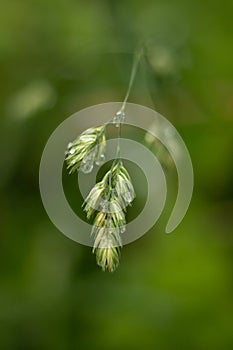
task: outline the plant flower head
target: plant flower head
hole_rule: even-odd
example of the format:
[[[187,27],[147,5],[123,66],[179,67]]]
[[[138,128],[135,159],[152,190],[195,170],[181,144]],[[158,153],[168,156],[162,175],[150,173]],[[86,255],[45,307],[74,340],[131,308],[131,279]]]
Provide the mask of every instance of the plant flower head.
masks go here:
[[[105,158],[106,139],[105,134],[105,126],[99,126],[101,127],[91,128],[86,130],[77,138],[73,142],[69,143],[67,148],[66,155],[67,168],[70,174],[80,169],[84,173],[89,173],[93,170],[94,164],[100,165],[104,162]]]

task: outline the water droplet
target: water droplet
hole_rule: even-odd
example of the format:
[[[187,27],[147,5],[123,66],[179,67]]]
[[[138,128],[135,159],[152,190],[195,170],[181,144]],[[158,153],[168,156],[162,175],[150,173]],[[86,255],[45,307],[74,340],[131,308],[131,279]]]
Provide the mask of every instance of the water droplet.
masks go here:
[[[95,163],[97,166],[103,165],[105,161],[105,155],[103,154],[101,154],[98,158]]]
[[[113,119],[113,125],[114,123],[116,127],[119,127],[121,123],[123,123],[125,119],[125,115],[124,111],[121,111],[121,110],[117,112]]]
[[[120,234],[122,234],[126,232],[126,226],[122,226],[121,228],[120,226]]]
[[[121,111],[121,110],[117,112],[116,115],[118,117],[122,119],[126,118],[125,117],[125,115],[124,111]]]
[[[92,172],[94,166],[95,152],[96,151],[92,151],[83,158],[82,163],[80,167],[80,169],[83,173],[87,174]]]
[[[82,162],[81,167],[80,165],[80,170],[85,174],[91,173],[93,169],[93,163],[89,162]]]
[[[129,192],[125,192],[123,196],[123,197],[125,201],[125,202],[129,204],[133,201],[134,197],[131,192],[127,191]]]
[[[74,154],[75,152],[75,148],[73,148],[69,150],[69,154]]]

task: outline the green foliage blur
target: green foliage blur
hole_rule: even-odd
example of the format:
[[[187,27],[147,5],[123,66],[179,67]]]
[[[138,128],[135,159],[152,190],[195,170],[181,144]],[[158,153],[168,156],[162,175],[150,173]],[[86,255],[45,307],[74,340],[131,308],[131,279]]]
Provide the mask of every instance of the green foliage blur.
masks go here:
[[[232,229],[233,189],[232,185],[233,95],[233,48],[232,1],[150,0],[139,1],[127,0],[80,1],[76,0],[5,0],[0,4],[0,136],[1,156],[0,189],[1,232],[0,243],[0,349],[4,350],[147,349],[170,350],[233,350],[233,246]],[[148,55],[141,64],[129,101],[154,108],[172,122],[187,144],[194,165],[195,183],[193,199],[188,212],[180,226],[170,236],[163,233],[174,201],[168,202],[168,208],[154,228],[139,240],[123,248],[120,268],[113,274],[100,272],[90,248],[71,241],[59,232],[50,221],[43,207],[39,194],[38,175],[40,159],[45,143],[55,128],[67,117],[78,110],[99,103],[122,100],[127,87],[134,49],[142,41],[148,49]],[[75,193],[71,199],[75,204],[76,195],[72,186],[77,183],[73,178],[69,189]],[[171,181],[170,191],[176,192],[176,188]],[[177,173],[171,169],[168,178]]]

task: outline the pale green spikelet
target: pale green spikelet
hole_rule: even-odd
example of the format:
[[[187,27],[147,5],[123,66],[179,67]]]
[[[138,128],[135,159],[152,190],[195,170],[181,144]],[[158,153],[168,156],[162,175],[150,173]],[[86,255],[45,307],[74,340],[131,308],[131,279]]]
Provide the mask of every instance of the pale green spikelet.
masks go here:
[[[99,126],[101,127],[91,128],[86,130],[77,138],[73,142],[69,143],[67,148],[66,155],[67,168],[70,174],[80,169],[83,173],[90,173],[94,167],[94,163],[97,165],[101,165],[105,159],[106,138],[105,133],[105,126]]]
[[[126,207],[131,204],[135,197],[135,192],[129,175],[121,160],[106,173],[101,182],[97,183],[91,191],[84,202],[83,206],[88,218],[95,214],[92,231],[93,245],[93,251],[96,255],[97,264],[105,271],[106,270],[113,272],[118,267],[120,259],[120,249],[122,246],[122,240],[121,236],[126,230]]]

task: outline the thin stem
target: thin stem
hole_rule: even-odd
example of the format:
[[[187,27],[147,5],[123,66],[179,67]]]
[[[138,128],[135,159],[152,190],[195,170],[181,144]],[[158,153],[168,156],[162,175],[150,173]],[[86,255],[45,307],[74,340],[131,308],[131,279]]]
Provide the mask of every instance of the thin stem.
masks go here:
[[[118,132],[118,142],[117,147],[116,158],[121,158],[121,153],[120,144],[121,134],[122,128],[122,124],[120,121]]]
[[[135,52],[133,64],[130,77],[129,83],[125,98],[123,102],[122,106],[120,110],[122,112],[124,112],[126,105],[127,102],[133,85],[137,71],[140,60],[143,53],[143,49],[141,48]]]
[[[129,96],[135,79],[138,67],[141,57],[143,53],[143,48],[141,47],[140,49],[135,51],[134,57],[133,64],[130,77],[128,88],[123,102],[121,107],[117,114],[117,115],[120,114],[118,129],[118,139],[117,148],[116,152],[115,159],[112,164],[110,172],[111,172],[118,161],[121,161],[121,151],[120,144],[122,129],[122,118],[124,117],[124,113]],[[105,124],[106,126],[113,121],[111,120]]]

